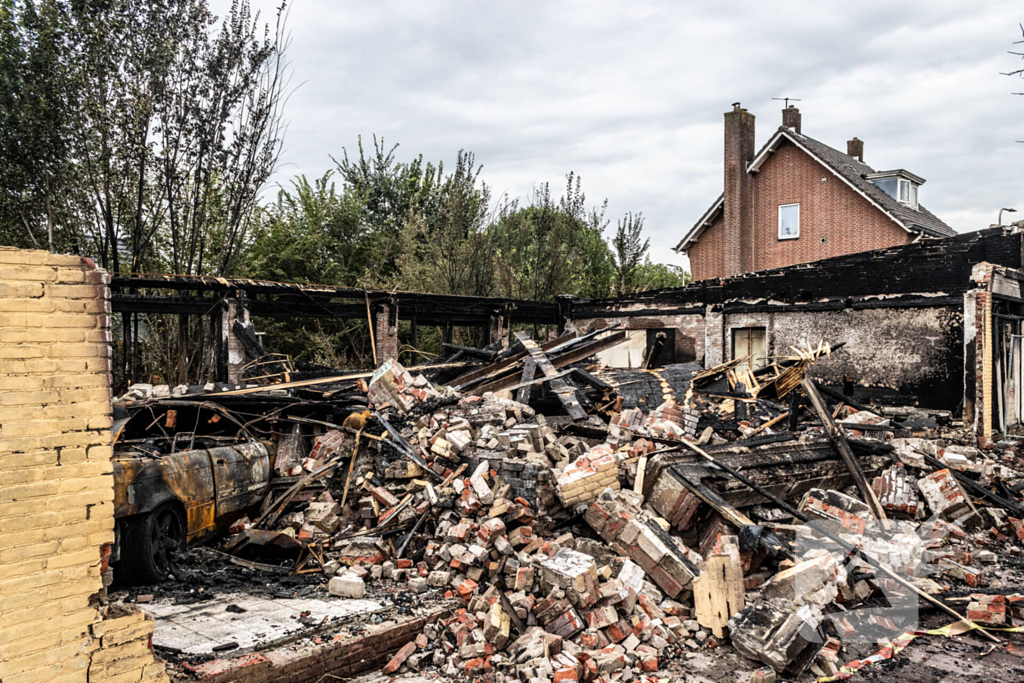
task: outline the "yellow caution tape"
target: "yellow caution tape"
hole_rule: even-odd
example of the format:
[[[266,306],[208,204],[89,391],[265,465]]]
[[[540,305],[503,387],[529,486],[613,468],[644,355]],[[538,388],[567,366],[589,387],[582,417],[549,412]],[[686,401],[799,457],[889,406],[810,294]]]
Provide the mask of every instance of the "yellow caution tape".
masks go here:
[[[879,663],[894,657],[914,640],[922,635],[935,635],[947,637],[959,635],[982,627],[972,621],[961,620],[940,628],[924,631],[909,631],[902,634],[876,653],[864,659],[854,660],[841,667],[836,675],[832,676],[819,677],[815,683],[827,683],[849,679],[853,674],[867,666]],[[983,627],[988,631],[996,631],[1016,633],[1024,632],[1024,627],[999,628]]]

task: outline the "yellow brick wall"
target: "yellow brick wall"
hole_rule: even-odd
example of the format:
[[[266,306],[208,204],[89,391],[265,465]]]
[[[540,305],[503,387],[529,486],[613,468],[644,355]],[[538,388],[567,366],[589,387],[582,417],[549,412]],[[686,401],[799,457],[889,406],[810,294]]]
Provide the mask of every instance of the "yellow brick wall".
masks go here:
[[[86,258],[0,247],[0,682],[9,683],[116,680],[131,681],[167,680],[161,663],[154,661],[148,642],[153,623],[142,622],[141,615],[104,620],[107,609],[100,604],[106,558],[114,538],[110,384],[110,335],[108,275]],[[149,625],[145,637],[131,638],[123,644],[144,643],[129,651],[96,632],[115,631],[108,624],[128,618]]]

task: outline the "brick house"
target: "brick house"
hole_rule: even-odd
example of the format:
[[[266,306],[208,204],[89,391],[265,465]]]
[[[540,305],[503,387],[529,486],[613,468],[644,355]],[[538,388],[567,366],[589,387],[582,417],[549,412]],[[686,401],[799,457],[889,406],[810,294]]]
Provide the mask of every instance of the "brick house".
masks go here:
[[[864,142],[855,137],[847,143],[846,154],[802,134],[800,111],[791,105],[782,110],[783,124],[759,152],[754,153],[755,117],[737,103],[725,114],[724,191],[676,246],[675,251],[688,255],[693,280],[727,277],[741,273],[776,268],[859,252],[911,243],[921,239],[953,236],[957,233],[918,202],[919,188],[926,180],[903,169],[876,171],[864,162]]]

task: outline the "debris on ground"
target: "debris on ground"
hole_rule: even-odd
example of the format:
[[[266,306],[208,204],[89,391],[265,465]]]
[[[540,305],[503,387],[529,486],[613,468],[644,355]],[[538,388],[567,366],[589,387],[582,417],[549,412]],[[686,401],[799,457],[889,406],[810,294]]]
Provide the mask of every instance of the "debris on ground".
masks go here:
[[[1015,440],[980,451],[950,415],[928,415],[928,436],[921,436],[922,414],[862,405],[811,379],[813,363],[841,346],[807,345],[758,369],[745,357],[716,366],[613,371],[593,362],[593,356],[627,338],[615,329],[535,341],[521,332],[511,349],[490,349],[485,359],[411,371],[392,359],[365,375],[234,388],[133,386],[119,403],[130,425],[119,439],[115,460],[147,462],[250,441],[266,442],[270,454],[264,481],[247,481],[261,496],[252,508],[216,519],[228,536],[176,557],[170,573],[202,583],[195,553],[206,553],[219,573],[238,571],[258,591],[327,599],[392,601],[408,615],[441,609],[440,616],[392,655],[381,674],[432,672],[448,680],[548,682],[674,680],[715,658],[734,657],[724,679],[762,681],[843,675],[846,662],[864,662],[927,620],[1000,642],[1013,636],[990,629],[1024,626],[1022,567],[1024,466]],[[144,605],[164,595],[187,601],[174,581],[119,594]],[[118,523],[128,530],[136,517],[124,513]],[[133,562],[122,547],[119,563]]]

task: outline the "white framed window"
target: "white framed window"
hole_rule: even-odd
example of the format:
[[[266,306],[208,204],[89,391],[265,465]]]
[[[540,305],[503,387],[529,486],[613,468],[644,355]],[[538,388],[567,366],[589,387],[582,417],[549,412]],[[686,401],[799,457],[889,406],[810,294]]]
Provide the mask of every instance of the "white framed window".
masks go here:
[[[778,240],[795,239],[799,237],[799,202],[793,204],[779,205],[778,210]]]
[[[897,198],[900,203],[910,206],[916,210],[918,207],[918,186],[909,180],[903,179],[898,179],[898,193]]]

